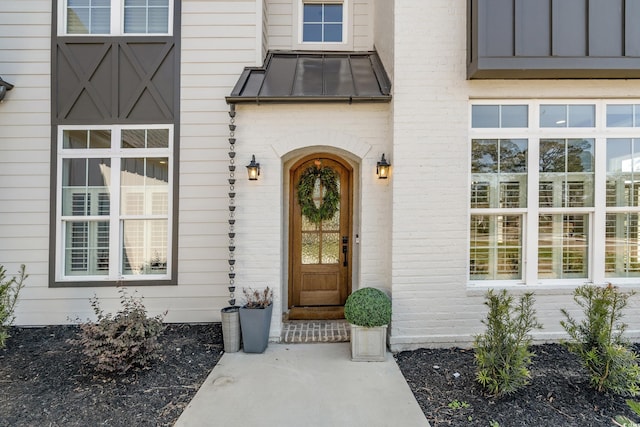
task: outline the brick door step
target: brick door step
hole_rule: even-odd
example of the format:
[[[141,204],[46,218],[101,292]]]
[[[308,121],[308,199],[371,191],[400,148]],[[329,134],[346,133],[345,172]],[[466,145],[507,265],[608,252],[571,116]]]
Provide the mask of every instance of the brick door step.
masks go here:
[[[349,342],[350,338],[350,328],[349,323],[344,320],[326,320],[320,321],[314,320],[310,321],[302,320],[300,321],[285,321],[283,324],[281,339],[281,343],[326,343]]]

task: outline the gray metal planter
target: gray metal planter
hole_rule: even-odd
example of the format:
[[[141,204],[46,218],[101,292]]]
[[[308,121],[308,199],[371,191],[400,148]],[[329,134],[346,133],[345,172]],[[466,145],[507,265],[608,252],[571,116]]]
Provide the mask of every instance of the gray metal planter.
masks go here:
[[[241,337],[241,333],[239,315],[239,307],[233,306],[221,309],[221,318],[224,347],[224,351],[228,353],[234,352],[238,352],[240,348]]]
[[[273,305],[271,304],[265,308],[250,308],[240,307],[240,319],[244,352],[249,353],[263,353],[266,349],[268,344]]]

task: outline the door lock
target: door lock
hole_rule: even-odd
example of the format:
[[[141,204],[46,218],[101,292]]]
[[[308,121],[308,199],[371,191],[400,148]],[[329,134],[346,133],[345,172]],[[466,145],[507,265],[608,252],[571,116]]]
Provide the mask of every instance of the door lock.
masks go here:
[[[347,262],[348,254],[348,236],[343,236],[342,239],[342,251],[344,255],[343,267],[344,266],[348,266],[348,260]]]

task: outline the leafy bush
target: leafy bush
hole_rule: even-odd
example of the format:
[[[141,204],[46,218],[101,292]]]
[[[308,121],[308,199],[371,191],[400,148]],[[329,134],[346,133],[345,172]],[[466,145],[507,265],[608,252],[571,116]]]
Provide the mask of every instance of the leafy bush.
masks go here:
[[[9,337],[8,330],[15,320],[14,311],[18,298],[19,293],[24,285],[24,281],[28,276],[25,272],[25,266],[23,263],[20,267],[18,276],[7,279],[5,267],[0,264],[0,349],[5,347],[6,341]]]
[[[489,393],[495,396],[507,395],[515,392],[529,383],[530,375],[528,368],[534,355],[529,349],[532,341],[529,333],[534,329],[543,328],[537,321],[533,307],[534,302],[533,293],[526,293],[521,297],[516,307],[512,297],[504,290],[497,294],[492,290],[488,290],[485,303],[489,308],[486,320],[481,321],[487,326],[486,332],[474,338],[475,359],[477,370],[476,379]]]
[[[622,427],[640,427],[640,424],[633,421],[627,417],[619,415],[621,416],[616,416],[615,420],[613,421],[615,425]],[[632,409],[635,414],[640,415],[640,402],[630,400],[626,400],[627,405]]]
[[[590,285],[581,286],[574,291],[574,300],[583,309],[584,319],[578,323],[564,308],[562,312],[567,319],[560,322],[563,327],[569,335],[572,341],[565,343],[568,349],[581,358],[583,366],[587,369],[591,386],[600,392],[611,391],[619,394],[636,396],[640,391],[640,369],[637,355],[632,351],[628,342],[624,339],[623,335],[627,325],[621,322],[623,315],[622,311],[626,306],[629,298],[633,293],[622,293],[615,287],[609,284],[606,288]]]
[[[133,368],[148,368],[153,361],[161,359],[158,338],[164,330],[163,320],[166,313],[150,318],[140,298],[129,296],[124,289],[120,289],[120,300],[122,308],[115,315],[105,314],[101,308],[97,296],[91,299],[91,305],[97,317],[97,322],[89,321],[80,325],[80,338],[76,340],[70,340],[71,343],[82,347],[82,351],[87,361],[96,371],[106,374],[123,374]]]
[[[379,289],[367,287],[355,291],[348,297],[344,307],[344,314],[347,321],[352,324],[365,327],[373,327],[386,325],[390,323],[392,308],[391,301],[387,294]]]

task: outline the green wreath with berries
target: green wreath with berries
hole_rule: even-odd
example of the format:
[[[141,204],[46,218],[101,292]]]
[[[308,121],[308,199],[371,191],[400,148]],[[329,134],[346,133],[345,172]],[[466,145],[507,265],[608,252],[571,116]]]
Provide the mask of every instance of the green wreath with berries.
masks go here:
[[[340,194],[338,190],[338,175],[334,170],[328,167],[316,168],[318,167],[311,167],[302,173],[297,186],[297,191],[298,199],[303,215],[307,217],[312,223],[318,224],[333,217],[338,208],[340,199]],[[324,195],[319,206],[314,203],[313,196],[315,185],[318,179],[324,191]]]

